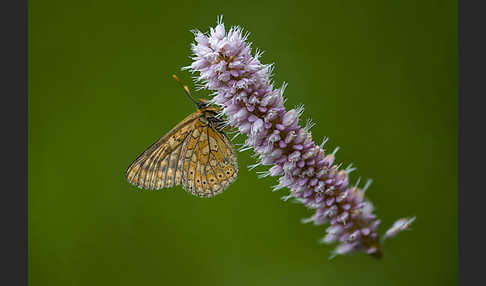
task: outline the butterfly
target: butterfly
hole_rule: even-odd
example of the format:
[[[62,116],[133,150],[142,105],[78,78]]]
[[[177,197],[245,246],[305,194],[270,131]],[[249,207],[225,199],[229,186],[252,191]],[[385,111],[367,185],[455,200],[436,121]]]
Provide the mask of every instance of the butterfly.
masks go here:
[[[238,171],[237,157],[230,140],[224,132],[226,122],[219,116],[221,109],[213,106],[207,101],[202,99],[198,102],[193,99],[188,88],[174,75],[172,76],[180,83],[189,97],[198,107],[196,111],[188,116],[165,135],[143,152],[128,168],[125,174],[128,182],[140,188],[154,190],[180,185],[188,192],[199,197],[212,197],[224,191],[236,179]]]

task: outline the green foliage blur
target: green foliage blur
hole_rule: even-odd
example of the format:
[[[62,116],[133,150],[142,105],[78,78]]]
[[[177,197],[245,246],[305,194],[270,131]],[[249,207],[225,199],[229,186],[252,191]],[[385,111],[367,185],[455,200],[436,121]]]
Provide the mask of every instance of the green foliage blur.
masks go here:
[[[457,2],[444,0],[298,1],[122,1],[106,0],[60,1],[29,1],[29,214],[28,219],[29,285],[280,285],[457,285],[457,69]],[[327,151],[340,146],[336,161],[359,167],[352,175],[352,180],[371,178],[375,181],[367,192],[382,220],[382,233],[399,217],[417,215],[412,230],[386,242],[382,262],[361,253],[327,260],[333,247],[317,243],[327,228],[300,223],[313,213],[301,205],[279,200],[288,191],[270,192],[276,178],[260,179],[245,167],[255,162],[249,151],[238,154],[240,165],[239,177],[226,192],[212,199],[199,199],[177,187],[159,192],[139,192],[124,179],[124,170],[139,154],[195,109],[171,75],[176,72],[198,97],[207,97],[208,91],[195,91],[190,73],[179,70],[190,63],[191,29],[208,30],[222,13],[226,26],[240,25],[248,31],[254,47],[265,51],[262,62],[275,64],[274,78],[277,86],[288,81],[286,107],[305,104],[304,119],[310,117],[317,123],[312,132],[316,143],[329,136]]]

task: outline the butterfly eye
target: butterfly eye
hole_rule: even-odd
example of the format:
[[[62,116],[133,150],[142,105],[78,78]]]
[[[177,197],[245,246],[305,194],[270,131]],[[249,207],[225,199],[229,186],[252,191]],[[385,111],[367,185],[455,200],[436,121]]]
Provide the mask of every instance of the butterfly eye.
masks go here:
[[[199,99],[199,100],[198,104],[197,102],[198,108],[205,108],[209,106],[210,105],[209,101],[207,101],[203,99]]]

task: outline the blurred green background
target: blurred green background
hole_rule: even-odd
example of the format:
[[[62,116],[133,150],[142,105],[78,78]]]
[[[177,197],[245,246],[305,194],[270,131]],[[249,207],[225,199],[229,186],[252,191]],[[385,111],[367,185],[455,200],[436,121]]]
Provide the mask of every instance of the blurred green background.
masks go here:
[[[29,285],[414,285],[457,285],[457,68],[457,1],[339,1],[160,1],[45,1],[29,1]],[[179,69],[190,63],[191,29],[208,30],[222,13],[226,26],[241,25],[248,31],[254,48],[264,49],[263,63],[276,63],[274,78],[278,87],[284,81],[288,82],[286,107],[303,103],[306,107],[304,118],[311,117],[317,124],[312,130],[316,142],[329,135],[328,150],[340,145],[336,161],[355,164],[359,170],[351,175],[354,182],[359,176],[375,179],[367,194],[376,206],[376,212],[382,220],[381,233],[400,217],[417,215],[413,230],[385,243],[385,259],[377,261],[363,254],[327,259],[334,246],[320,245],[317,240],[325,235],[325,227],[301,224],[300,220],[313,214],[301,205],[279,200],[287,191],[272,193],[270,187],[276,183],[275,178],[258,179],[246,166],[255,162],[250,152],[239,153],[240,177],[226,192],[212,199],[199,199],[183,191],[181,187],[159,192],[139,192],[124,179],[124,170],[142,151],[195,109],[171,76],[175,72],[192,88],[191,75]],[[199,91],[196,96],[206,96],[209,92]]]

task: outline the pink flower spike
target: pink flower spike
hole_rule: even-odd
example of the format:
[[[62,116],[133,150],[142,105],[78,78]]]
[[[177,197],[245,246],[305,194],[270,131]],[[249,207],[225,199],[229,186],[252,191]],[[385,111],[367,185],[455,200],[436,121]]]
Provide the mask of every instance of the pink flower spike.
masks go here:
[[[218,98],[213,102],[221,107],[229,125],[238,129],[241,134],[248,136],[244,147],[253,149],[261,164],[271,166],[265,175],[281,176],[275,190],[286,187],[290,189],[289,197],[295,198],[307,207],[316,211],[311,220],[317,225],[329,223],[328,234],[322,241],[326,243],[339,243],[332,255],[341,255],[360,251],[377,258],[381,258],[382,252],[378,232],[380,221],[373,213],[372,205],[365,197],[363,188],[349,183],[349,169],[341,170],[339,165],[334,164],[336,152],[326,153],[323,147],[327,139],[321,145],[317,145],[313,140],[309,130],[314,124],[310,123],[303,127],[299,125],[303,107],[286,110],[283,97],[285,85],[280,88],[274,87],[271,75],[273,68],[260,62],[259,55],[252,55],[251,45],[239,27],[231,27],[227,31],[221,21],[207,33],[195,32],[195,41],[192,45],[193,63],[185,68],[198,75],[196,80],[199,85],[213,92]],[[400,219],[385,233],[384,238],[389,238],[408,228],[415,218]]]

